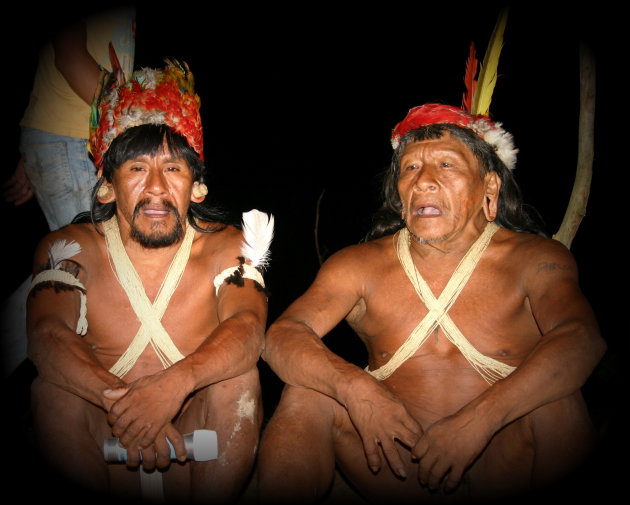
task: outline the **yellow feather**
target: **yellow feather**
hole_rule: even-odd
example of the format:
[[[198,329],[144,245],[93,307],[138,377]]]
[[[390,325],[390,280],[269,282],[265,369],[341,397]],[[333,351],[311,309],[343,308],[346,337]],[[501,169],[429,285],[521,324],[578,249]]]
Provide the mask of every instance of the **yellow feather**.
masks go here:
[[[497,78],[497,71],[499,58],[503,44],[503,36],[507,20],[508,9],[504,8],[500,13],[496,24],[490,39],[488,45],[480,71],[471,112],[474,114],[489,116],[489,110],[492,97]]]

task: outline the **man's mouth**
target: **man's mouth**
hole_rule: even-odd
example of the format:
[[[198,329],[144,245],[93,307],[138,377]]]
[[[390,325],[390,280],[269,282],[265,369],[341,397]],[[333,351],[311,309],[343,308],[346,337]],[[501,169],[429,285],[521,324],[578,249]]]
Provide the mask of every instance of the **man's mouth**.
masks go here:
[[[422,216],[434,216],[441,215],[442,211],[438,208],[434,206],[420,206],[416,212],[417,215]]]
[[[163,200],[160,202],[152,202],[146,199],[139,202],[134,209],[134,217],[141,213],[148,217],[153,217],[157,218],[164,217],[172,213],[176,210],[173,204],[167,201]]]
[[[134,209],[131,232],[131,237],[144,247],[149,248],[157,248],[172,245],[181,239],[184,233],[184,228],[178,210],[171,202],[164,200],[157,201],[148,199],[144,199],[137,204]],[[140,214],[149,220],[144,222],[151,230],[137,228],[136,219]],[[166,218],[172,214],[175,219],[174,225],[170,226],[171,220]]]
[[[171,213],[171,210],[168,209],[163,207],[161,208],[148,207],[144,207],[140,209],[140,212],[150,217],[163,217]]]

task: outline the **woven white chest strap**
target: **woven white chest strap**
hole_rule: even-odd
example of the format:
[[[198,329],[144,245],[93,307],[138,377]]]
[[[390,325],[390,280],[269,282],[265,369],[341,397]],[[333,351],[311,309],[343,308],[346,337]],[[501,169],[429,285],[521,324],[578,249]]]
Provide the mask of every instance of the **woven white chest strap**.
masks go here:
[[[127,349],[109,371],[119,377],[124,376],[133,366],[150,342],[165,369],[184,357],[174,344],[161,323],[161,319],[182,276],[189,258],[195,233],[193,227],[188,225],[182,243],[173,260],[165,277],[153,304],[148,299],[141,280],[128,256],[121,239],[116,216],[103,224],[108,251],[113,263],[114,272],[119,282],[125,291],[133,309],[141,324],[140,328]]]
[[[516,368],[479,353],[464,336],[448,315],[449,310],[465,286],[492,237],[500,227],[493,223],[488,223],[484,231],[462,259],[437,300],[430,288],[413,263],[409,246],[410,239],[408,230],[404,227],[399,233],[397,247],[398,258],[407,276],[413,285],[419,297],[429,311],[387,363],[376,370],[368,372],[379,380],[387,378],[405,361],[410,358],[439,325],[446,336],[462,353],[469,362],[489,384],[510,374]]]

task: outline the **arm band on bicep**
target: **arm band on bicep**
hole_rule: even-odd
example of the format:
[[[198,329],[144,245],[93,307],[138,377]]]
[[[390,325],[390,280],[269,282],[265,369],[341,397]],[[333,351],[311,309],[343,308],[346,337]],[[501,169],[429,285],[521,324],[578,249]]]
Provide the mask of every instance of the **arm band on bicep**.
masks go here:
[[[234,282],[230,277],[234,276],[234,279],[241,279],[248,278],[258,283],[263,288],[265,287],[263,275],[254,267],[245,263],[239,266],[227,268],[216,276],[213,281],[217,295],[221,285],[226,281],[229,283]]]
[[[86,316],[87,309],[85,288],[81,282],[73,275],[66,271],[58,269],[49,269],[38,273],[32,280],[30,290],[32,290],[37,285],[48,282],[58,282],[78,289],[81,299],[79,320],[77,324],[76,333],[80,335],[85,335],[88,327]]]

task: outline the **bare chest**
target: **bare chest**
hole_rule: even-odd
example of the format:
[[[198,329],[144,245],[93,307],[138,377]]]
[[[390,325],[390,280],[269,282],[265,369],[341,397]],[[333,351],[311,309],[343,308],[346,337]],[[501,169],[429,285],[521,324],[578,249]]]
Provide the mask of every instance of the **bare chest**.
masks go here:
[[[165,283],[166,271],[139,271],[140,284],[127,284],[116,276],[109,265],[90,273],[87,289],[87,307],[88,333],[85,338],[105,367],[111,367],[138,337],[142,328],[146,329],[158,325],[164,329],[166,335],[182,355],[190,354],[204,341],[218,323],[216,312],[216,300],[209,272],[205,272],[192,260],[186,267],[180,279],[170,287]],[[163,368],[152,341],[148,341],[141,348],[135,369],[149,372]],[[156,338],[153,330],[150,336]]]
[[[355,312],[349,322],[367,345],[370,358],[371,368],[379,367],[388,361],[414,331],[421,327],[422,345],[417,348],[409,364],[419,369],[434,369],[436,361],[440,361],[440,367],[466,367],[466,360],[462,361],[460,344],[472,346],[481,353],[514,366],[529,352],[540,336],[525,296],[515,286],[515,280],[506,272],[492,272],[488,266],[479,265],[460,290],[451,293],[445,288],[451,276],[440,273],[435,275],[426,275],[425,280],[429,289],[418,293],[402,269],[393,268],[385,275],[371,283],[360,311]]]

